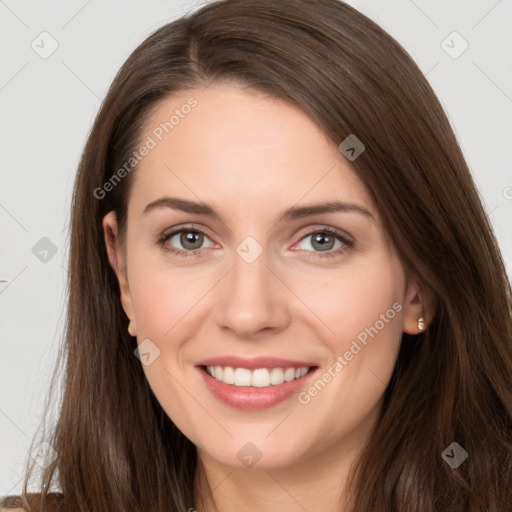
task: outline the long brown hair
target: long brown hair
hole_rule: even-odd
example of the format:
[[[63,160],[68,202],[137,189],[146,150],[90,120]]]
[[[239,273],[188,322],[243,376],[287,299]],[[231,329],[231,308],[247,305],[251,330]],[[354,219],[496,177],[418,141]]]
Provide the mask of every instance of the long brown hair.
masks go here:
[[[287,101],[310,115],[336,144],[355,133],[367,149],[351,164],[377,204],[386,232],[407,268],[413,269],[436,300],[436,312],[428,328],[417,336],[404,334],[396,367],[386,392],[379,423],[349,480],[353,511],[492,512],[512,511],[512,333],[511,288],[495,237],[452,128],[434,92],[411,57],[390,35],[355,9],[337,0],[229,0],[214,2],[157,30],[132,53],[114,80],[95,121],[81,159],[73,193],[69,266],[69,296],[65,342],[61,354],[64,383],[56,424],[47,440],[59,456],[41,473],[41,510],[49,510],[49,497],[58,498],[62,510],[79,512],[186,511],[194,505],[193,485],[197,462],[195,447],[175,426],[153,395],[134,351],[137,342],[127,334],[127,319],[120,302],[118,280],[108,262],[102,227],[103,216],[115,209],[121,237],[125,234],[127,205],[135,167],[100,200],[97,193],[139,146],[143,123],[162,100],[172,94],[223,80],[233,80]],[[455,441],[469,454],[467,460],[454,470],[441,455]],[[27,486],[34,464],[28,464],[22,503],[28,508]],[[63,495],[49,494],[58,483]]]

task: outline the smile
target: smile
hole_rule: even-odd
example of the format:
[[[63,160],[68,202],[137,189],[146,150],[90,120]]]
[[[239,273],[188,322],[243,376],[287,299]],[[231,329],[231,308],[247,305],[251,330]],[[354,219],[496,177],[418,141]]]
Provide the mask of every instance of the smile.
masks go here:
[[[308,386],[318,367],[313,362],[287,360],[270,357],[244,358],[236,356],[229,357],[217,357],[201,361],[196,366],[208,391],[219,401],[231,407],[247,411],[263,410],[276,405],[294,396]]]

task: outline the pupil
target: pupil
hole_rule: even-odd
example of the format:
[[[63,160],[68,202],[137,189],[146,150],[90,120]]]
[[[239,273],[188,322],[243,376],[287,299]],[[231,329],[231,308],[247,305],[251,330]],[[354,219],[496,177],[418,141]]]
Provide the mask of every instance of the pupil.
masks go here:
[[[315,235],[315,236],[312,243],[314,247],[318,248],[322,251],[332,249],[334,239],[332,236],[321,234],[323,233],[319,233]],[[315,242],[321,244],[317,247],[315,245]]]
[[[181,242],[184,247],[193,250],[199,248],[202,244],[201,234],[200,233],[188,231],[189,232],[184,232],[181,236]],[[193,246],[186,245],[190,244]]]

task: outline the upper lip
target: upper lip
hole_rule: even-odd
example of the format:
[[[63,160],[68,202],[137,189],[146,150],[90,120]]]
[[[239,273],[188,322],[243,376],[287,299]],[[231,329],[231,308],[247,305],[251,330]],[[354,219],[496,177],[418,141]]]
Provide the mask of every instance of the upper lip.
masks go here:
[[[309,362],[286,359],[267,356],[263,356],[248,358],[237,356],[219,356],[205,359],[197,363],[198,366],[216,366],[251,369],[266,368],[288,368],[292,367],[297,368],[316,366]]]

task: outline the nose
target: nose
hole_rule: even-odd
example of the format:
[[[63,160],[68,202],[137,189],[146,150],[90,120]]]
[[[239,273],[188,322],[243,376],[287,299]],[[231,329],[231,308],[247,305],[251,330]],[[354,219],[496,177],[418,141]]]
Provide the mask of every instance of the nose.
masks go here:
[[[283,276],[276,276],[277,272],[271,268],[267,254],[264,250],[254,261],[249,262],[234,251],[232,268],[216,289],[216,320],[219,327],[224,330],[231,330],[237,337],[248,339],[253,338],[263,331],[279,331],[285,328],[290,322],[290,291],[283,282]]]

